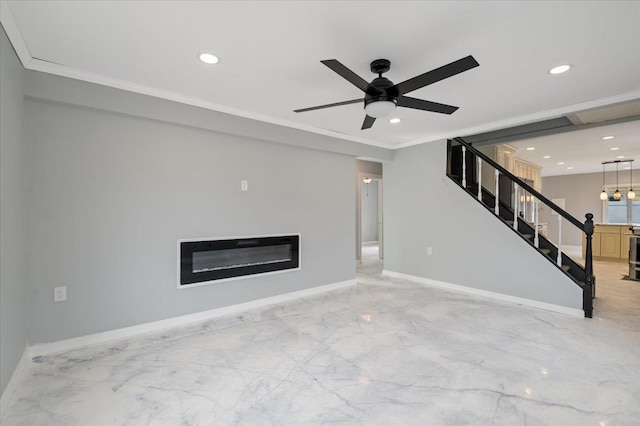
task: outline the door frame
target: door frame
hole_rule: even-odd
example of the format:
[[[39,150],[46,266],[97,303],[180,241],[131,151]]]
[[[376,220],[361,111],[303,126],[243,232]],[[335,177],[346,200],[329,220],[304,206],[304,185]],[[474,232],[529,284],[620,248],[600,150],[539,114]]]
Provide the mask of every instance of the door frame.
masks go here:
[[[383,204],[382,200],[383,190],[383,176],[379,174],[363,172],[358,172],[356,178],[357,179],[356,186],[356,259],[360,264],[362,261],[362,220],[361,222],[362,216],[362,198],[361,189],[362,179],[365,177],[369,177],[377,181],[378,181],[378,220],[379,258],[383,260],[383,228]]]

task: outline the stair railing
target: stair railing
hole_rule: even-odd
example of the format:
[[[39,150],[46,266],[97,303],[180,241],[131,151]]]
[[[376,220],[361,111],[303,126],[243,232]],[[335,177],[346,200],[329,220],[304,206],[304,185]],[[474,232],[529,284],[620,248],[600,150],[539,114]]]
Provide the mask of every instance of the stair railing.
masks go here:
[[[452,141],[462,146],[461,186],[483,204],[483,195],[482,172],[483,163],[494,168],[494,180],[488,184],[493,185],[495,199],[493,207],[494,214],[501,218],[505,215],[501,208],[501,204],[505,197],[501,198],[500,191],[501,176],[507,178],[513,186],[513,199],[508,201],[513,207],[513,229],[518,232],[522,223],[526,221],[526,207],[520,212],[520,202],[521,196],[527,197],[527,195],[533,197],[534,210],[533,215],[533,223],[528,223],[534,228],[533,244],[535,248],[539,249],[540,240],[539,229],[539,207],[541,203],[549,208],[558,216],[558,229],[557,252],[555,258],[555,262],[559,268],[568,273],[563,264],[562,239],[562,218],[584,233],[586,243],[584,273],[584,282],[577,282],[583,289],[583,309],[586,317],[591,318],[593,309],[593,299],[595,295],[595,279],[592,266],[592,236],[594,231],[593,214],[589,213],[585,215],[586,221],[583,223],[547,198],[538,191],[461,138],[454,138]],[[475,176],[469,179],[469,170],[477,176],[477,193],[475,188],[470,189],[468,184]],[[468,152],[476,159],[476,164],[467,165]]]

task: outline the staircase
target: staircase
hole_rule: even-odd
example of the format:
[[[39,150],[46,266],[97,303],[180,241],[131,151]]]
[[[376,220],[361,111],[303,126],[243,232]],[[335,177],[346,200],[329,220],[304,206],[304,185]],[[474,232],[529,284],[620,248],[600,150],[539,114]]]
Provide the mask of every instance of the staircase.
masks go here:
[[[591,318],[593,310],[593,299],[595,295],[595,280],[592,267],[592,236],[594,228],[593,215],[589,213],[585,215],[586,221],[583,223],[549,200],[524,181],[513,174],[461,138],[456,138],[448,141],[447,152],[447,176],[486,208],[494,213],[497,219],[501,221],[518,235],[528,244],[583,289],[583,309],[586,317]],[[562,252],[561,238],[563,222],[567,226],[575,226],[585,234],[586,243],[585,266],[581,265]],[[538,214],[541,204],[557,214],[559,229],[558,242],[556,245],[540,233]],[[491,182],[482,181],[482,167],[493,172]],[[528,200],[527,204],[521,201]]]

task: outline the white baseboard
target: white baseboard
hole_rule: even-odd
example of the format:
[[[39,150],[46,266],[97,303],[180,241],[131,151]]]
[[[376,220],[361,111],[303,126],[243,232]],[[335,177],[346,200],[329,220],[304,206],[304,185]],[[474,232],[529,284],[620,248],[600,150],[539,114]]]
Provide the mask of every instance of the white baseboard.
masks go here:
[[[582,310],[538,301],[489,291],[450,283],[421,277],[411,275],[387,270],[383,270],[382,275],[390,277],[400,278],[410,280],[426,286],[444,289],[457,291],[507,302],[553,312],[560,313],[575,317],[584,318],[584,311]]]
[[[5,389],[0,398],[0,418],[2,418],[12,399],[18,386],[22,381],[24,375],[31,361],[29,354],[28,346],[25,346],[22,356],[15,369]]]
[[[226,315],[305,297],[357,285],[357,279],[343,281],[319,286],[238,304],[153,322],[72,338],[54,342],[34,345],[29,348],[31,357],[50,355],[83,347],[157,331],[178,327],[195,323]]]

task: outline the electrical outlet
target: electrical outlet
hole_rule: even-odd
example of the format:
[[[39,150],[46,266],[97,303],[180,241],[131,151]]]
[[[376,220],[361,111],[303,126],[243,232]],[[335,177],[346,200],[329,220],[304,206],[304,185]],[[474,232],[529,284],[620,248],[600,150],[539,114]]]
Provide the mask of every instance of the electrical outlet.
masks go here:
[[[244,191],[248,191],[248,181],[244,180],[242,180],[241,183],[241,190]]]
[[[55,287],[54,290],[54,302],[59,302],[66,301],[67,299],[66,290],[66,286],[61,286],[63,287]]]
[[[433,251],[432,247],[427,247],[427,255],[429,255],[429,256],[433,254]]]

